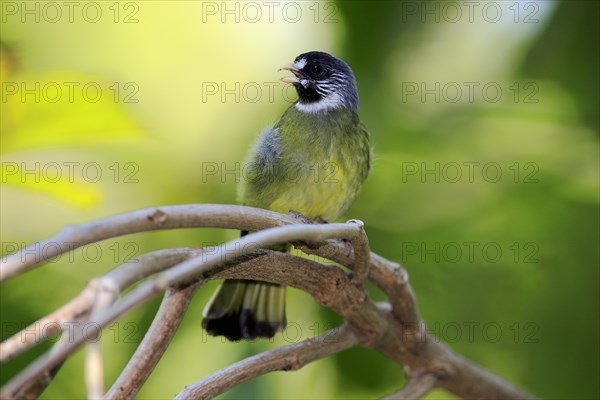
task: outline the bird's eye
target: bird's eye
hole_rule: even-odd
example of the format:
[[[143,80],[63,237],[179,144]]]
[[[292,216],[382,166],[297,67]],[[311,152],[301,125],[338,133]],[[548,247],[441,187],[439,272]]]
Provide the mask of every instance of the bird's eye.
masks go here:
[[[309,67],[311,73],[315,74],[316,75],[320,75],[323,71],[323,69],[321,65],[317,64],[314,64]]]

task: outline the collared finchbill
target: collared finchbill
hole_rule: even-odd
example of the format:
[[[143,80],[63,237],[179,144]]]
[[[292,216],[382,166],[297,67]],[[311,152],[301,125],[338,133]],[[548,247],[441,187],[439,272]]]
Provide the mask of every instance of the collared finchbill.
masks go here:
[[[290,71],[280,81],[292,84],[298,96],[273,126],[265,129],[251,151],[247,162],[256,167],[253,179],[240,180],[239,198],[242,204],[283,213],[293,210],[310,220],[336,221],[349,209],[369,172],[371,156],[368,134],[358,115],[358,94],[353,73],[346,63],[326,53],[315,51],[299,55],[291,62],[280,67],[279,71]],[[285,287],[277,284],[236,279],[222,282],[206,306],[203,315],[202,325],[209,335],[223,336],[232,341],[244,339],[271,338],[286,327],[285,300]],[[291,246],[283,244],[268,247],[272,250],[287,252]],[[314,179],[317,171],[328,176],[333,179]],[[294,180],[289,179],[289,165],[294,165]],[[242,231],[241,236],[247,235],[248,231]]]

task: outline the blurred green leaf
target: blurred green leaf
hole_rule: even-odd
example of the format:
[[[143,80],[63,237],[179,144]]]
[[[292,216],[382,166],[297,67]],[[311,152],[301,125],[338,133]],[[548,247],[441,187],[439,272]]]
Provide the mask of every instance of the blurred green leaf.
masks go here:
[[[19,74],[5,78],[0,82],[3,87],[2,152],[8,153],[35,148],[87,146],[97,146],[107,142],[116,142],[142,138],[142,131],[120,103],[125,95],[121,84],[109,81],[105,78],[74,72],[57,72]],[[135,100],[136,87],[132,86],[128,88],[131,101]]]

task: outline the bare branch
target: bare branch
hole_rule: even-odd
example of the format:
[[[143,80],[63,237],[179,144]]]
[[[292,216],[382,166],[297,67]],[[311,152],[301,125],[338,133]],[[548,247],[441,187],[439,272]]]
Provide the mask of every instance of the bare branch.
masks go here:
[[[79,295],[52,313],[40,319],[26,328],[0,343],[0,362],[4,363],[29,348],[40,343],[50,335],[60,333],[67,329],[66,323],[75,321],[77,317],[84,315],[90,312],[98,294],[102,287],[102,282],[112,282],[107,286],[115,286],[120,293],[137,281],[180,262],[193,253],[193,249],[168,249],[157,251],[143,255],[124,264],[112,270],[102,278],[92,280]]]
[[[347,324],[318,336],[298,343],[266,351],[236,363],[216,372],[197,382],[189,385],[174,398],[178,400],[189,399],[205,399],[214,397],[242,383],[270,372],[296,370],[313,361],[326,357],[354,346],[360,342],[359,337],[355,336]]]
[[[368,244],[368,239],[364,231],[364,223],[359,220],[350,220],[346,222],[357,224],[360,228],[360,234],[351,239],[351,243],[354,251],[354,260],[353,269],[355,282],[358,284],[362,284],[367,279],[369,271],[369,262],[370,250]]]
[[[87,349],[84,374],[87,391],[87,399],[101,399],[104,393],[103,384],[104,384],[103,363],[100,342],[92,342],[88,344]]]
[[[171,287],[167,289],[160,307],[149,329],[138,347],[126,366],[105,396],[106,399],[132,399],[151,373],[166,350],[182,319],[193,295],[202,282],[198,282],[182,289],[175,289]]]
[[[73,250],[84,245],[124,235],[154,230],[199,227],[208,227],[256,231],[271,227],[299,223],[296,219],[286,215],[261,209],[243,206],[208,204],[192,204],[148,208],[109,217],[78,225],[65,226],[58,234],[5,257],[0,263],[0,282],[26,271],[46,261]]]
[[[387,260],[380,256],[373,253],[371,255],[371,272],[370,277],[376,285],[384,291],[388,297],[392,306],[392,313],[401,324],[405,327],[416,327],[421,324],[421,320],[418,311],[416,299],[412,290],[409,284],[409,277],[407,271],[398,264]]]
[[[92,285],[88,284],[84,290],[76,297],[52,313],[42,318],[0,343],[0,362],[4,363],[31,347],[39,343],[44,339],[63,330],[64,322],[73,320],[81,312],[88,312],[92,305],[96,296],[95,289]]]
[[[88,346],[85,363],[84,373],[88,399],[99,399],[103,397],[104,393],[104,379],[103,364],[101,348],[101,344],[99,340],[100,334],[99,329],[93,337],[88,338]],[[92,310],[90,318],[92,321],[96,319],[98,315],[108,308],[118,299],[119,289],[112,281],[105,279],[99,279],[101,289],[98,294]]]
[[[53,253],[45,251],[43,256],[49,258],[74,248],[65,247],[71,239],[78,246],[111,237],[148,230],[198,226],[208,226],[250,230],[254,231],[271,226],[287,225],[254,233],[211,249],[182,262],[141,284],[117,303],[98,313],[93,322],[103,327],[133,307],[164,291],[168,287],[211,277],[250,279],[291,285],[312,294],[319,303],[329,307],[342,316],[362,346],[375,349],[404,366],[409,376],[415,377],[413,371],[436,377],[436,385],[464,398],[531,398],[531,396],[455,354],[427,333],[419,316],[414,296],[408,282],[408,275],[401,267],[374,254],[370,255],[368,275],[390,298],[391,305],[376,305],[368,300],[366,292],[360,283],[366,268],[368,249],[366,238],[361,244],[362,227],[358,224],[288,225],[298,223],[293,217],[247,207],[208,205],[191,205],[142,210],[66,229],[58,235],[41,243],[52,241],[61,242],[61,249]],[[4,386],[1,398],[13,398],[33,382],[38,381],[86,340],[78,331],[67,343],[62,340],[50,351],[34,362]],[[306,253],[319,255],[356,270],[354,282],[340,269],[282,253],[260,250],[276,243],[316,242],[343,238],[352,241],[355,255],[349,254],[342,244],[329,242],[314,250],[301,247]],[[22,259],[23,251],[7,258],[0,269],[0,279],[5,279],[24,271],[45,260]],[[132,283],[140,279],[138,268],[132,266],[120,277]],[[39,244],[29,248],[45,248]]]
[[[53,368],[44,372],[38,379],[32,379],[19,389],[12,398],[21,399],[30,399],[37,398],[50,383],[64,362],[64,359]],[[51,351],[54,352],[70,340],[69,334],[63,334],[57,343],[53,346]],[[89,321],[89,315],[83,315],[77,319],[78,324],[75,325],[75,329],[81,329],[82,326]]]
[[[352,239],[361,234],[361,227],[355,224],[339,224],[307,225],[290,225],[267,229],[249,234],[216,247],[215,251],[202,253],[201,256],[191,258],[177,265],[161,274],[159,284],[167,286],[180,284],[223,263],[230,263],[241,257],[276,244],[282,244],[302,240],[307,240],[318,242],[330,239]]]
[[[428,374],[422,374],[410,379],[406,385],[400,390],[384,398],[383,400],[408,400],[419,399],[428,393],[432,389],[436,386],[437,379],[434,375]]]
[[[368,277],[372,281],[387,295],[392,305],[393,313],[396,317],[404,326],[411,327],[419,326],[420,322],[415,298],[408,282],[408,272],[398,264],[385,259],[374,253],[370,253],[369,262],[370,264]],[[348,267],[351,267],[355,262],[353,256],[347,252],[342,244],[338,243],[329,243],[316,249],[313,249],[307,246],[298,246],[302,251],[308,254],[316,255],[336,262]]]
[[[59,346],[60,342],[29,365],[2,387],[2,391],[0,394],[0,399],[11,399],[16,397],[15,394],[20,392],[22,387],[32,380],[37,380],[48,370],[52,369],[78,348],[87,339],[81,332],[76,332],[70,340]],[[130,295],[126,297],[126,301],[121,302],[101,314],[96,321],[92,321],[100,327],[104,327],[138,304],[151,298],[156,294],[161,292],[164,289],[150,285],[142,285],[134,291],[135,297]]]
[[[122,301],[105,311],[100,313],[94,321],[101,329],[132,308],[148,300],[168,287],[184,283],[202,274],[207,274],[216,267],[226,262],[232,262],[242,256],[249,255],[263,247],[279,243],[285,243],[305,239],[317,242],[334,238],[352,238],[360,233],[360,228],[354,224],[327,224],[323,225],[291,225],[268,229],[250,234],[216,247],[219,251],[209,254],[203,253],[180,263],[147,282],[143,283],[122,299]],[[15,393],[31,379],[38,379],[47,370],[51,369],[82,344],[85,339],[82,335],[74,338],[57,350],[48,352],[40,357],[7,383],[3,388],[2,397],[11,397]],[[286,276],[280,276],[279,283],[286,284]],[[361,302],[365,299],[367,295],[362,295]]]
[[[45,372],[39,379],[30,381],[25,384],[11,399],[34,399],[39,397],[40,393],[42,393],[50,383],[62,366],[62,362],[57,365],[57,366],[50,370]]]
[[[38,335],[36,340],[21,341],[21,337],[28,338],[22,332],[15,335],[0,345],[0,352],[4,358],[6,353],[14,356],[29,347],[40,342],[47,335],[50,329],[44,329],[49,326],[62,334],[61,338],[47,354],[53,358],[56,365],[60,366],[69,353],[64,351],[63,346],[82,334],[81,329],[90,321],[90,312],[98,294],[103,288],[102,283],[111,282],[122,291],[135,282],[135,279],[141,279],[153,273],[161,271],[193,254],[197,254],[197,249],[175,249],[161,250],[143,255],[120,266],[107,273],[103,278],[94,279],[78,297],[50,315],[41,319],[39,325],[31,324],[37,329],[31,329]],[[48,376],[52,376],[58,368],[49,368],[40,375],[38,380],[33,379],[28,382],[29,389],[19,389],[12,398],[33,398],[49,384]],[[68,330],[67,325],[72,328],[76,330]],[[62,352],[62,356],[56,356]],[[109,289],[112,285],[107,285]],[[46,325],[41,325],[45,321]]]

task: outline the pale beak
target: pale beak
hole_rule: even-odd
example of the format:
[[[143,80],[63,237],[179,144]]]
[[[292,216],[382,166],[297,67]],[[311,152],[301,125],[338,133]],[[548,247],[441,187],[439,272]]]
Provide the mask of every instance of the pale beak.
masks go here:
[[[291,71],[295,76],[288,76],[280,78],[280,81],[287,83],[299,83],[300,81],[298,78],[299,71],[295,68],[294,69],[293,63],[287,63],[279,68],[278,71],[287,70]]]
[[[292,62],[286,64],[281,66],[278,70],[279,71],[283,70],[287,70],[294,71],[295,69]]]
[[[281,81],[285,83],[300,83],[300,81],[297,77],[293,76],[288,76],[280,78],[280,82]]]

